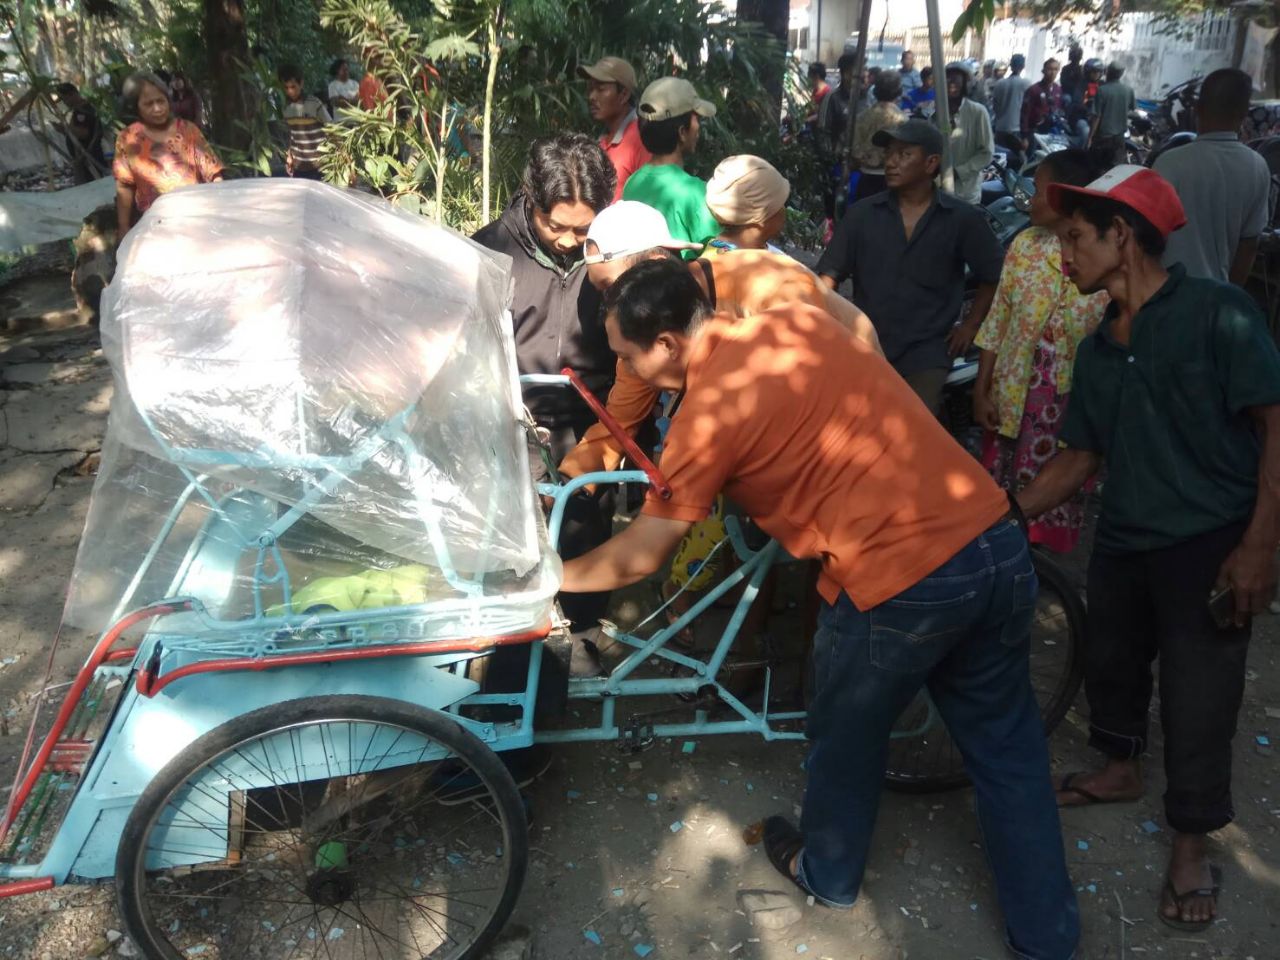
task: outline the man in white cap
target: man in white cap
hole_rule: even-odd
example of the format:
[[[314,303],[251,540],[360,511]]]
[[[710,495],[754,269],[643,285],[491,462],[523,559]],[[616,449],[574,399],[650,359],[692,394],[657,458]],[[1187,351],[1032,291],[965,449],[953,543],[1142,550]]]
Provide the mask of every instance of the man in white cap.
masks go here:
[[[709,258],[738,249],[769,250],[776,253],[782,252],[770,242],[782,232],[786,224],[785,205],[791,190],[789,181],[764,159],[751,155],[738,155],[727,158],[717,166],[707,186],[706,204],[721,227],[719,235],[708,243],[703,256]]]
[[[823,285],[817,276],[797,261],[782,254],[744,248],[687,264],[710,306],[719,313],[748,316],[786,304],[803,303],[825,310],[879,354],[879,343],[869,319],[857,307]],[[660,212],[640,202],[624,201],[603,210],[590,227],[584,249],[589,282],[603,293],[629,269],[646,260],[672,259],[699,246],[672,236]],[[606,407],[627,431],[633,433],[651,415],[659,393],[619,362]],[[565,456],[559,468],[562,475],[575,476],[594,471],[616,469],[624,454],[620,446],[605,427],[598,423],[588,429],[576,447]]]
[[[606,131],[599,142],[618,174],[614,201],[621,198],[626,183],[632,174],[651,159],[651,154],[640,141],[635,104],[637,78],[633,68],[626,60],[606,55],[593,65],[579,67],[579,74],[587,80],[587,103],[592,119],[603,125]]]
[[[682,78],[666,77],[649,84],[641,97],[639,108],[639,135],[643,144],[652,154],[651,160],[632,175],[623,191],[623,198],[644,203],[660,211],[666,219],[671,235],[681,240],[701,245],[718,234],[720,227],[706,206],[706,183],[684,171],[685,160],[695,152],[699,137],[701,119],[712,118],[717,113],[714,104],[700,98],[692,84]]]

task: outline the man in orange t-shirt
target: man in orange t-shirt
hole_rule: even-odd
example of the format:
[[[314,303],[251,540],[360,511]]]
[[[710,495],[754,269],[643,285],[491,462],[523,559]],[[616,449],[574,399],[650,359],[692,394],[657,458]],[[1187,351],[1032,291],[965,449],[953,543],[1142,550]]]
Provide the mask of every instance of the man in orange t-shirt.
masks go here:
[[[714,310],[746,316],[788,303],[804,303],[826,310],[878,352],[878,339],[870,320],[852,303],[825,287],[811,270],[786,255],[757,250],[736,250],[686,263]],[[584,248],[589,281],[603,293],[628,269],[645,260],[673,258],[681,251],[699,246],[672,238],[662,213],[637,201],[620,201],[602,211],[592,223]],[[620,362],[606,403],[608,411],[631,435],[650,417],[660,392],[638,378]],[[604,425],[598,423],[591,426],[559,466],[560,474],[572,478],[588,472],[617,469],[624,455],[621,446]]]
[[[865,868],[894,721],[925,685],[966,760],[1010,944],[1020,956],[1068,960],[1078,939],[1078,913],[1066,867],[1042,724],[1030,681],[1029,648],[1037,585],[1025,535],[1010,515],[1007,497],[951,437],[883,358],[820,309],[796,303],[746,317],[713,315],[697,282],[682,263],[660,260],[635,265],[610,287],[604,306],[609,344],[632,373],[656,388],[684,394],[666,435],[662,466],[673,493],[667,501],[650,494],[641,514],[625,531],[585,555],[564,563],[564,592],[614,590],[654,574],[722,490],[793,556],[821,558],[823,605],[813,649],[815,686],[806,730],[812,743],[800,830],[781,816],[766,819],[764,844],[775,869],[830,907],[854,904]]]

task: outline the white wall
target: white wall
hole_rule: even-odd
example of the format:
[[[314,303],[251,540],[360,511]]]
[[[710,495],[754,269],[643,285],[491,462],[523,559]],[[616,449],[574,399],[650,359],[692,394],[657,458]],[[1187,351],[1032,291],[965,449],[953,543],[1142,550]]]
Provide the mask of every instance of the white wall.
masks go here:
[[[810,42],[804,58],[809,61],[821,60],[833,68],[842,52],[846,39],[859,29],[860,0],[821,0],[821,26],[818,30],[818,14],[819,0],[810,0]],[[888,35],[900,35],[907,30],[914,30],[912,44],[919,64],[928,62],[927,40],[923,40],[928,21],[926,0],[870,0],[872,5],[869,35],[873,42],[883,29]],[[949,36],[951,27],[964,9],[967,0],[939,0],[940,21],[944,40]]]
[[[1022,52],[1027,58],[1026,76],[1038,78],[1044,60],[1051,56],[1064,63],[1072,41],[1080,43],[1086,58],[1097,57],[1107,62],[1118,62],[1126,68],[1125,81],[1132,86],[1139,97],[1157,99],[1171,87],[1194,77],[1206,75],[1216,69],[1233,66],[1239,20],[1229,16],[1204,16],[1196,27],[1185,33],[1165,33],[1151,14],[1125,14],[1115,32],[1091,31],[1064,22],[1049,29],[1026,20],[999,20],[986,33],[984,58],[1007,61],[1012,54]]]

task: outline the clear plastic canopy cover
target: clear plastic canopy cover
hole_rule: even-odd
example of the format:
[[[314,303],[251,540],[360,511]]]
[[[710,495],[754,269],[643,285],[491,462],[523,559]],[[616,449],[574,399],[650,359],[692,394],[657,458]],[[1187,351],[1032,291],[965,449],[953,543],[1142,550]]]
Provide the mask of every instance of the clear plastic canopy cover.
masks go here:
[[[239,180],[176,191],[161,198],[122,244],[115,278],[103,298],[102,339],[116,381],[107,439],[72,586],[68,621],[100,630],[122,603],[126,610],[182,592],[199,597],[223,618],[296,611],[289,598],[319,581],[390,573],[422,581],[393,597],[524,603],[530,620],[545,620],[559,581],[559,563],[550,549],[528,470],[509,314],[510,262],[439,225],[373,198],[306,181]],[[392,605],[385,592],[362,605]]]

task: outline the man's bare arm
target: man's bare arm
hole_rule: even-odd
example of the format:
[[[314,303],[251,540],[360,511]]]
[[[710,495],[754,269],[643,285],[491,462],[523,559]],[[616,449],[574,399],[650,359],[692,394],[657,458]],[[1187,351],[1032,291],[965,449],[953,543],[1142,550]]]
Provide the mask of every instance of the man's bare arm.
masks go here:
[[[1260,459],[1257,494],[1253,514],[1241,542],[1224,563],[1218,578],[1218,585],[1231,588],[1234,594],[1237,622],[1243,623],[1250,614],[1265,612],[1275,596],[1277,583],[1276,550],[1280,543],[1280,406],[1273,405],[1249,410],[1262,440],[1262,455]]]
[[[562,591],[571,593],[608,591],[635,583],[656,572],[662,567],[692,526],[691,522],[654,517],[642,513],[621,533],[587,554],[565,562]]]
[[[1259,239],[1256,237],[1247,239],[1242,239],[1237,246],[1229,271],[1229,282],[1240,287],[1244,287],[1252,271],[1259,248]]]
[[[1097,471],[1101,463],[1100,455],[1090,451],[1068,448],[1059,451],[1045,466],[1031,483],[1015,496],[1018,504],[1028,519],[1037,517],[1069,500]]]
[[[856,339],[860,340],[873,348],[877,354],[884,356],[876,330],[867,315],[851,302],[836,292],[833,287],[824,288],[826,310],[851,332]]]

